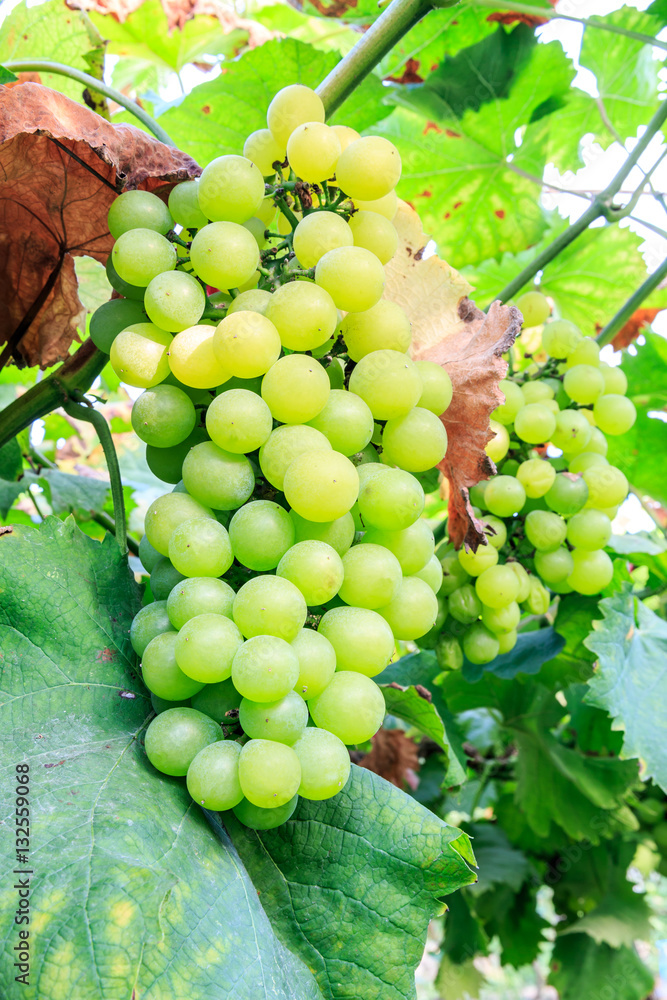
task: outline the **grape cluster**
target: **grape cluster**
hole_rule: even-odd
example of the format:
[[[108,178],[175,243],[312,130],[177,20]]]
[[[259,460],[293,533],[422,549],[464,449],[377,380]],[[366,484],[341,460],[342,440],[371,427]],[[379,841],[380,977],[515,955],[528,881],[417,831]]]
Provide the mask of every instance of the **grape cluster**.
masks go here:
[[[146,390],[135,400],[131,419],[153,473],[175,488],[150,504],[139,552],[155,599],[136,615],[130,634],[157,714],[148,727],[145,744],[149,760],[166,775],[185,775],[192,798],[210,810],[232,810],[247,826],[270,829],[289,818],[299,797],[330,798],[344,787],[351,767],[347,746],[367,742],[381,726],[385,710],[383,692],[372,679],[390,662],[397,640],[416,639],[433,627],[442,575],[431,530],[420,517],[426,497],[419,477],[443,460],[448,442],[441,416],[451,401],[452,383],[440,365],[410,360],[410,323],[402,308],[383,298],[384,268],[397,249],[395,185],[402,169],[396,147],[381,137],[360,137],[352,128],[325,125],[323,103],[308,87],[290,86],[279,92],[268,109],[268,127],[249,135],[242,156],[222,155],[207,166],[199,179],[174,186],[167,203],[145,191],[125,192],[111,206],[108,225],[115,241],[107,273],[121,297],[106,304],[92,316],[91,335],[124,383]]]
[[[532,364],[499,384],[506,400],[492,414],[491,426],[494,436],[485,450],[499,468],[499,474],[469,491],[476,515],[483,521],[488,542],[473,552],[444,545],[440,554],[444,577],[439,593],[438,625],[422,643],[435,646],[442,669],[460,668],[464,655],[474,664],[486,663],[514,648],[522,611],[541,616],[549,609],[553,594],[597,594],[610,583],[613,573],[612,561],[604,549],[611,536],[611,522],[629,490],[625,474],[606,460],[607,435],[621,435],[631,428],[637,416],[632,401],[626,397],[627,381],[621,369],[599,361],[600,346],[566,319],[549,320],[550,306],[543,294],[531,290],[517,301],[527,327],[542,326],[543,364]]]

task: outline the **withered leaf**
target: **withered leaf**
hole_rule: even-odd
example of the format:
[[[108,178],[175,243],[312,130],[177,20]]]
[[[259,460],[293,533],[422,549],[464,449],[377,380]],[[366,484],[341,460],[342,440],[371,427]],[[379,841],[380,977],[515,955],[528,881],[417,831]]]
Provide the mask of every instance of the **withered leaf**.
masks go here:
[[[136,188],[151,190],[197,175],[201,170],[191,157],[150,137],[134,126],[113,124],[61,94],[32,82],[12,87],[0,87],[0,302],[0,345],[7,344],[0,356],[0,368],[13,356],[17,362],[45,367],[65,358],[85,313],[78,296],[73,257],[88,255],[105,264],[113,242],[107,227],[107,212],[112,201],[121,191]]]
[[[390,730],[380,729],[372,739],[372,751],[359,761],[359,766],[364,767],[383,777],[400,788],[404,788],[407,783],[413,788],[416,784],[415,775],[419,768],[418,752],[416,743],[405,735],[403,730],[394,729]]]
[[[621,350],[629,346],[642,332],[645,327],[650,325],[660,310],[659,308],[649,307],[643,307],[636,310],[630,318],[616,334],[611,342],[614,350]]]
[[[502,356],[513,343],[521,328],[521,315],[515,307],[494,303],[485,315],[467,296],[473,289],[462,276],[436,255],[422,256],[429,239],[424,233],[418,215],[408,205],[400,205],[394,221],[399,233],[399,250],[386,268],[385,296],[403,307],[412,322],[412,355],[415,359],[430,360],[442,365],[450,376],[454,389],[452,402],[442,418],[448,434],[448,451],[440,466],[449,483],[449,536],[457,547],[463,544],[474,549],[487,542],[480,522],[474,517],[469,499],[469,488],[494,474],[495,467],[483,450],[493,435],[489,425],[490,414],[504,399],[497,385],[507,372],[507,364]]]

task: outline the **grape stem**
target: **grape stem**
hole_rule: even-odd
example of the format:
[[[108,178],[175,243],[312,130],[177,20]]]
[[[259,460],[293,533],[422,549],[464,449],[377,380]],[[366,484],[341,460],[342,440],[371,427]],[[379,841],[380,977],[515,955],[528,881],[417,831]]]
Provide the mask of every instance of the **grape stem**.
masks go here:
[[[95,409],[85,398],[81,391],[71,394],[77,396],[78,401],[71,397],[64,403],[65,412],[72,417],[92,424],[98,436],[104,452],[108,470],[113,504],[116,539],[122,556],[126,556],[128,552],[127,530],[122,481],[116,452],[109,425],[101,412]]]
[[[110,533],[116,535],[116,524],[113,518],[104,512],[100,511],[90,511],[90,518]],[[139,545],[131,535],[126,534],[127,545],[130,552],[134,555],[138,556],[139,552]]]
[[[667,257],[662,263],[644,282],[633,294],[601,331],[597,337],[597,342],[602,346],[611,342],[616,335],[631,318],[640,305],[661,282],[667,275]]]

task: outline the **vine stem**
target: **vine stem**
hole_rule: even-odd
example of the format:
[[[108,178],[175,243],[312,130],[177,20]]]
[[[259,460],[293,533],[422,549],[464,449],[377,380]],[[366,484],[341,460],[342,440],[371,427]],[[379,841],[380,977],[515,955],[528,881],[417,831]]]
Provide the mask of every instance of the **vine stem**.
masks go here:
[[[602,330],[596,338],[598,343],[603,346],[611,342],[615,336],[629,320],[642,303],[667,275],[667,257],[662,263],[644,282],[633,294]]]
[[[105,84],[89,74],[60,63],[47,60],[16,60],[3,63],[4,67],[15,72],[47,72],[68,77],[77,81],[109,98],[124,108],[145,125],[154,136],[167,146],[175,147],[174,143],[164,129],[142,108],[135,102],[117,90]]]
[[[368,29],[354,47],[328,75],[318,88],[317,92],[322,100],[328,117],[338,108],[359,84],[394,46],[398,40],[410,30],[432,7],[430,0],[393,0],[387,8]]]
[[[534,278],[536,274],[558,255],[596,220],[602,217],[606,218],[612,215],[612,203],[613,199],[651,141],[667,119],[667,100],[658,108],[634,148],[607,187],[595,197],[580,218],[565,230],[510,282],[494,297],[505,303]],[[613,212],[614,222],[623,217],[623,210]]]
[[[644,44],[667,50],[667,43],[647,35],[617,26],[561,13],[557,11],[522,3],[516,3],[511,0],[472,0],[473,6],[479,6],[496,10],[508,10],[519,13],[538,16],[545,20],[560,19],[631,38]]]
[[[121,555],[126,556],[128,552],[126,516],[124,502],[122,483],[118,460],[109,425],[103,414],[90,405],[70,398],[64,402],[65,412],[73,418],[91,423],[95,429],[103,449],[108,468],[114,512],[115,532]],[[82,392],[76,394],[82,396]]]

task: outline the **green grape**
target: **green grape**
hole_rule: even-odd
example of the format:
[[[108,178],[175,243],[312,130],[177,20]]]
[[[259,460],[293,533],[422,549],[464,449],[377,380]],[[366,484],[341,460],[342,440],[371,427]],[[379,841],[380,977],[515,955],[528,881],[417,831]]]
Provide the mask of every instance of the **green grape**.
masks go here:
[[[149,507],[145,516],[145,532],[149,542],[161,555],[168,556],[168,547],[171,534],[180,523],[195,517],[213,517],[212,511],[187,494],[179,493],[170,493],[157,498]]]
[[[398,199],[395,191],[392,190],[386,195],[381,198],[369,200],[359,199],[354,199],[352,203],[354,208],[358,210],[366,210],[375,212],[381,214],[391,221],[394,220],[398,209]]]
[[[534,327],[545,323],[551,313],[551,309],[545,296],[540,292],[535,290],[531,290],[520,296],[517,300],[516,305],[523,315],[523,323],[524,327]]]
[[[232,389],[217,396],[210,404],[206,412],[206,428],[212,440],[219,448],[234,454],[246,454],[256,450],[268,440],[272,430],[273,422],[269,408],[262,398],[255,393],[246,389]]]
[[[531,444],[539,444],[549,441],[556,427],[556,416],[542,403],[532,403],[524,406],[516,416],[514,424],[515,433],[519,439]]]
[[[378,136],[367,136],[354,141],[341,153],[336,170],[337,185],[352,198],[372,201],[385,197],[396,187],[401,175],[401,157],[395,146],[385,138]]]
[[[371,252],[361,247],[351,247],[343,246],[329,251],[320,258],[315,269],[315,282],[329,293],[337,308],[349,312],[362,312],[371,308],[380,300],[384,287],[385,276],[383,267],[379,259]]]
[[[369,543],[355,546],[349,549],[342,559],[344,578],[338,592],[340,597],[346,604],[361,608],[378,609],[390,603],[397,595],[402,579],[401,565],[395,555],[381,545]]]
[[[169,620],[174,628],[179,629],[195,616],[210,613],[231,618],[235,593],[226,581],[209,577],[190,577],[175,586],[171,591],[167,600],[167,609]]]
[[[483,606],[481,601],[476,592],[475,588],[469,584],[463,584],[460,588],[456,590],[449,596],[448,607],[449,614],[454,620],[466,625],[470,624],[478,619],[482,612]]]
[[[255,480],[251,464],[245,456],[229,453],[220,448],[212,442],[204,442],[191,448],[183,463],[183,482],[188,492],[202,502],[218,510],[235,510],[247,501],[254,488]]]
[[[407,528],[397,531],[389,531],[376,528],[371,528],[364,534],[362,542],[382,546],[392,552],[397,559],[404,575],[414,575],[427,566],[434,553],[435,545],[433,533],[426,521],[419,519]]]
[[[362,483],[359,493],[358,509],[364,525],[391,531],[396,531],[406,529],[417,520],[423,511],[425,503],[424,491],[418,481],[408,472],[383,467],[383,471],[371,475]]]
[[[301,765],[301,781],[298,791],[301,796],[310,800],[322,800],[332,797],[342,790],[348,779],[351,767],[349,754],[343,742],[335,735],[327,730],[312,727],[305,730],[293,747]]]
[[[601,432],[614,436],[626,433],[634,424],[636,420],[636,409],[631,400],[622,395],[610,393],[601,396],[595,403],[593,410],[595,420]]]
[[[550,321],[545,325],[542,334],[542,347],[551,357],[563,359],[568,357],[583,338],[582,333],[576,325],[564,319]]]
[[[388,462],[399,466],[409,472],[423,472],[435,467],[443,460],[447,449],[447,433],[441,420],[430,411],[419,407],[415,407],[404,416],[388,419],[382,435],[383,455]]]
[[[137,228],[124,233],[116,240],[112,252],[113,267],[122,280],[134,286],[147,286],[152,279],[162,272],[174,270],[177,262],[177,256],[174,246],[165,237],[154,231],[144,228]]]
[[[232,680],[229,678],[215,684],[206,684],[191,700],[192,707],[215,720],[222,725],[228,725],[233,718],[237,716],[242,697],[236,690]]]
[[[584,475],[574,475],[570,473],[557,473],[553,484],[544,496],[545,501],[549,508],[559,514],[566,516],[576,513],[585,505],[589,495],[589,487]]]
[[[179,667],[176,660],[175,652],[178,633],[172,632],[163,632],[151,640],[144,651],[141,666],[144,683],[151,692],[162,698],[174,701],[190,698],[203,688],[203,683],[195,680],[186,675]]]
[[[127,282],[123,281],[117,273],[113,264],[112,255],[109,254],[105,268],[107,278],[114,289],[125,298],[131,300],[143,303],[143,299],[145,291],[145,286],[137,286]]]
[[[312,427],[297,424],[280,426],[274,429],[259,451],[259,463],[264,476],[273,486],[282,491],[286,471],[296,457],[306,452],[327,450],[331,448],[330,442],[321,432]]]
[[[425,635],[434,625],[438,612],[438,601],[435,594],[426,582],[413,575],[402,579],[395,595],[389,603],[377,610],[388,623],[396,639],[405,640],[413,640]]]
[[[190,249],[191,262],[198,277],[207,284],[220,289],[236,288],[246,283],[254,274],[259,263],[259,248],[253,235],[240,224],[225,221],[212,223],[199,230],[192,242]]]
[[[587,446],[587,451],[596,453],[606,457],[608,449],[608,443],[605,436],[599,428],[593,426],[591,433],[591,438]]]
[[[483,604],[490,608],[497,609],[505,607],[516,601],[519,593],[519,580],[511,568],[505,565],[496,565],[484,571],[476,578],[475,588],[477,595]]]
[[[290,515],[295,526],[295,542],[314,540],[326,542],[341,556],[350,548],[354,539],[355,531],[354,519],[349,512],[339,518],[329,522],[314,522],[303,518],[292,510]]]
[[[167,613],[167,601],[156,601],[141,608],[133,620],[130,629],[130,641],[136,654],[141,657],[150,641],[158,635],[173,630],[172,626]]]
[[[173,374],[186,386],[203,389],[212,389],[226,381],[230,377],[230,373],[224,369],[217,359],[213,349],[214,328],[207,325],[196,325],[178,333],[171,342],[168,353],[169,366]]]
[[[536,499],[545,495],[553,484],[556,474],[554,467],[546,459],[534,458],[521,463],[516,473],[516,477],[523,487],[528,498]]]
[[[276,328],[282,345],[290,350],[302,352],[317,348],[334,335],[338,322],[338,314],[332,298],[325,290],[312,283],[294,281],[283,285],[274,292],[267,309],[266,316]]]
[[[551,600],[549,592],[544,585],[541,580],[534,576],[529,576],[529,593],[525,601],[525,605],[532,614],[539,615],[546,614],[550,606]]]
[[[324,434],[334,449],[347,457],[362,451],[371,440],[374,428],[373,415],[364,401],[354,393],[340,389],[330,391],[326,404],[319,414],[310,421],[309,425]]]
[[[352,246],[355,242],[349,225],[344,219],[332,212],[322,211],[313,213],[304,217],[298,224],[294,231],[293,242],[293,249],[300,264],[305,268],[315,267],[322,256],[330,250],[345,246]]]
[[[241,311],[229,315],[217,326],[213,339],[213,348],[219,364],[229,374],[242,378],[252,378],[265,375],[280,356],[281,346],[279,333],[271,320],[262,314],[249,311]]]
[[[359,479],[355,466],[345,456],[331,450],[305,452],[295,457],[285,472],[283,488],[288,503],[300,516],[313,521],[332,521],[350,510],[356,501],[359,490]]]
[[[493,418],[504,425],[508,425],[513,424],[519,411],[526,405],[524,397],[520,387],[510,380],[504,379],[499,382],[498,387],[505,397],[505,402],[499,405],[492,413]]]
[[[146,461],[150,469],[156,477],[166,483],[177,484],[182,480],[182,471],[183,461],[193,446],[208,440],[208,436],[204,428],[198,427],[180,444],[169,448],[157,448],[151,445],[146,445]]]
[[[628,385],[627,377],[621,368],[616,366],[611,366],[603,362],[599,366],[605,385],[603,395],[625,395],[627,391]]]
[[[296,175],[311,184],[319,183],[333,176],[341,151],[340,141],[335,131],[324,123],[314,121],[299,124],[291,134],[287,143],[287,156],[291,167]]]
[[[445,596],[449,596],[457,589],[465,584],[470,580],[471,576],[462,566],[457,552],[452,551],[443,556],[440,561],[443,571],[443,581],[440,589],[440,593]],[[485,550],[492,546],[480,547],[480,551]]]
[[[363,743],[370,739],[381,726],[385,712],[385,704],[381,689],[367,676],[356,671],[337,671],[326,689],[319,695],[311,699],[308,706],[315,725],[332,733],[347,745]]]
[[[278,636],[258,634],[251,637],[240,647],[233,660],[231,677],[235,688],[243,697],[256,702],[274,702],[284,697],[297,683],[299,675],[299,663],[297,655],[288,642]]]
[[[205,308],[206,298],[204,290],[199,282],[191,275],[181,271],[167,271],[156,276],[149,283],[144,297],[145,308],[149,318],[159,328],[172,332],[179,332],[197,324]]]
[[[262,571],[273,569],[277,566],[294,543],[295,533],[294,526],[288,512],[277,503],[266,500],[258,500],[247,503],[233,514],[229,527],[229,535],[234,554],[239,563],[253,570]]]
[[[547,552],[539,551],[535,552],[535,568],[537,572],[547,585],[560,583],[568,578],[573,568],[572,556],[567,548],[562,547]]]
[[[108,214],[108,228],[115,241],[124,233],[139,228],[154,231],[165,236],[173,227],[174,221],[165,203],[156,195],[143,190],[132,190],[120,194],[111,204]]]
[[[587,364],[578,364],[566,371],[563,382],[563,387],[568,396],[574,401],[582,405],[593,404],[604,391],[604,379],[598,367]]]
[[[553,388],[545,381],[539,380],[525,382],[521,387],[521,390],[525,404],[531,404],[553,399],[555,394]]]
[[[567,541],[576,548],[583,550],[593,550],[605,548],[612,534],[611,520],[602,510],[587,508],[572,516],[569,520],[567,526]]]
[[[341,334],[345,342],[348,355],[353,361],[357,362],[367,355],[380,350],[390,350],[403,354],[409,349],[411,341],[411,331],[410,322],[404,310],[395,303],[385,299],[381,300],[367,310],[359,312],[349,312],[343,319],[341,325]],[[415,364],[432,364],[420,362]]]
[[[384,265],[390,261],[396,252],[398,245],[398,234],[394,224],[379,213],[370,211],[357,211],[350,219],[349,226],[353,234],[355,246],[361,247],[373,253],[380,261]]]
[[[199,183],[197,179],[179,183],[170,191],[168,202],[169,210],[176,223],[187,229],[198,229],[208,224],[208,219],[200,209],[198,198],[198,191]]]
[[[145,748],[148,758],[155,768],[164,773],[174,776],[186,776],[190,764],[202,749],[222,739],[222,733],[219,726],[213,720],[192,708],[178,707],[162,712],[149,724],[145,737]]]
[[[471,663],[480,664],[491,662],[499,654],[499,641],[497,636],[481,622],[476,622],[464,633],[462,641],[464,654]]]
[[[138,302],[122,299],[112,299],[98,307],[91,315],[89,329],[90,337],[96,347],[105,353],[109,354],[113,342],[117,335],[127,328],[136,324],[145,323],[147,318],[142,305]]]
[[[498,654],[501,655],[510,652],[516,645],[518,638],[516,630],[505,633],[497,634],[498,643],[499,645]]]
[[[146,443],[157,447],[170,448],[184,441],[193,431],[196,421],[196,413],[193,403],[187,395],[176,387],[167,385],[157,385],[148,389],[137,398],[132,408],[131,419],[133,428],[138,437]]]
[[[273,163],[281,164],[285,160],[286,150],[284,145],[277,142],[269,129],[259,129],[250,134],[246,139],[243,148],[243,156],[252,161],[264,177],[277,173]]]
[[[176,662],[184,674],[196,681],[208,684],[215,683],[225,680],[231,676],[233,659],[243,643],[243,638],[237,626],[228,618],[222,615],[210,613],[204,613],[189,619],[178,632],[175,647]]]
[[[506,455],[510,446],[510,439],[508,431],[504,425],[494,420],[490,420],[490,428],[494,436],[486,445],[485,451],[489,458],[495,463],[499,463]]]
[[[155,600],[163,601],[167,599],[173,587],[184,579],[184,575],[179,572],[173,565],[169,559],[165,557],[161,557],[152,570],[150,577],[150,581],[151,591]]]
[[[386,420],[404,416],[415,407],[422,392],[423,386],[417,367],[405,354],[392,350],[377,350],[365,355],[354,368],[349,383],[350,390],[360,396],[368,405],[375,419]]]
[[[609,465],[607,459],[602,455],[595,452],[586,451],[577,454],[568,461],[568,471],[572,473],[581,473],[587,469],[594,465]]]
[[[523,485],[513,476],[499,475],[489,481],[485,491],[485,502],[488,509],[492,513],[500,517],[508,517],[521,510],[526,502],[526,495]]]
[[[343,606],[331,609],[323,616],[318,627],[318,632],[330,642],[334,649],[336,657],[336,670],[341,671],[357,672],[372,677],[381,672],[388,664],[394,651],[394,636],[389,625],[381,614],[369,609]]]
[[[242,824],[251,829],[262,830],[274,829],[288,821],[295,811],[299,798],[296,794],[288,802],[278,808],[261,808],[251,803],[245,798],[233,810],[234,815]]]
[[[343,581],[344,570],[341,558],[331,546],[324,542],[316,540],[305,540],[295,544],[284,553],[278,564],[276,574],[294,584],[302,594],[308,606],[315,607],[326,603],[337,594]]]
[[[583,364],[597,368],[599,364],[600,347],[594,339],[589,337],[584,337],[576,346],[572,352],[568,354],[566,362],[566,371],[577,365]]]
[[[421,378],[423,387],[422,392],[417,404],[420,407],[426,409],[439,416],[446,411],[452,401],[453,389],[451,380],[446,370],[438,364],[428,361],[416,361],[415,365]]]
[[[484,533],[487,538],[489,544],[498,550],[502,549],[507,539],[507,530],[503,520],[492,515],[487,515],[481,520],[484,527]]]
[[[485,570],[497,564],[498,560],[498,552],[496,548],[490,545],[480,545],[476,552],[470,551],[466,552],[463,548],[458,551],[458,560],[463,570],[470,576],[478,576]]]
[[[282,698],[273,702],[256,702],[245,698],[241,701],[239,717],[244,733],[252,739],[270,740],[292,746],[301,737],[308,723],[308,711],[305,701],[292,689]]]
[[[627,496],[629,487],[627,479],[621,470],[611,465],[596,465],[588,468],[582,474],[582,479],[588,488],[588,493],[585,506],[598,509],[603,509],[619,505]]]
[[[483,605],[481,615],[483,624],[492,632],[497,636],[509,633],[514,631],[519,623],[521,616],[519,605],[516,600],[499,608]]]
[[[158,715],[172,708],[183,707],[191,707],[191,703],[190,700],[186,700],[172,701],[160,698],[152,693],[151,696],[151,705],[154,712]]]
[[[200,209],[207,217],[215,222],[243,223],[255,214],[264,198],[264,180],[261,172],[255,164],[245,156],[229,154],[212,159],[204,169],[199,179],[198,198]]]
[[[246,638],[258,636],[276,636],[289,643],[293,640],[304,625],[307,613],[307,606],[301,593],[296,586],[286,579],[274,576],[262,576],[251,579],[241,587],[236,596],[233,608],[233,618]],[[255,700],[261,700],[248,693],[247,696]]]
[[[338,136],[341,144],[341,149],[345,149],[352,142],[361,137],[360,134],[353,128],[349,126],[339,125],[331,126]]]
[[[550,511],[534,510],[527,515],[524,526],[527,539],[538,551],[549,552],[556,550],[565,542],[567,526],[562,517]]]
[[[218,740],[199,751],[192,761],[187,772],[187,789],[194,800],[206,810],[219,811],[226,810],[237,806],[244,797],[238,777],[241,746],[233,740]]]
[[[248,741],[242,749],[239,760],[238,772],[240,784],[246,798],[255,805],[264,808],[280,807],[290,801],[297,792],[301,779],[301,770],[298,758],[292,748],[284,744],[262,739]]]
[[[325,111],[321,99],[311,88],[298,84],[294,84],[283,88],[276,94],[269,105],[267,113],[267,124],[277,143],[285,147],[292,132],[300,125],[307,122],[325,122]]]
[[[519,583],[519,592],[516,599],[518,603],[522,603],[528,598],[530,591],[530,579],[528,574],[522,565],[514,560],[510,560],[506,564],[517,576]]]
[[[315,360],[302,354],[293,354],[279,358],[266,374],[262,382],[261,395],[269,407],[274,418],[283,423],[304,423],[314,418],[323,408],[327,401],[330,389],[329,378],[324,368]]]
[[[443,571],[439,560],[434,554],[425,566],[420,570],[413,574],[415,576],[427,583],[434,593],[438,594],[442,585],[443,579]]]
[[[227,310],[227,316],[242,311],[248,311],[264,315],[272,298],[272,294],[268,291],[259,289],[250,289],[250,290],[240,293],[230,304]]]
[[[331,681],[336,669],[336,654],[334,648],[325,635],[308,628],[303,628],[290,645],[296,654],[299,662],[299,676],[294,686],[294,689],[305,701],[321,693]]]
[[[567,584],[575,591],[583,595],[590,596],[598,593],[609,585],[613,577],[613,563],[609,556],[602,549],[591,551],[580,550],[575,548],[571,554],[574,566],[571,573],[567,578]]]
[[[169,373],[168,353],[173,340],[171,334],[158,328],[150,322],[132,324],[116,336],[110,348],[110,363],[121,381],[139,388],[149,388],[161,382]]]
[[[229,569],[234,559],[230,538],[225,528],[214,519],[201,517],[182,522],[173,532],[169,541],[169,558],[176,569],[186,577],[220,577]]]
[[[163,557],[150,543],[146,535],[143,535],[139,543],[139,558],[144,569],[150,574],[157,563]]]

